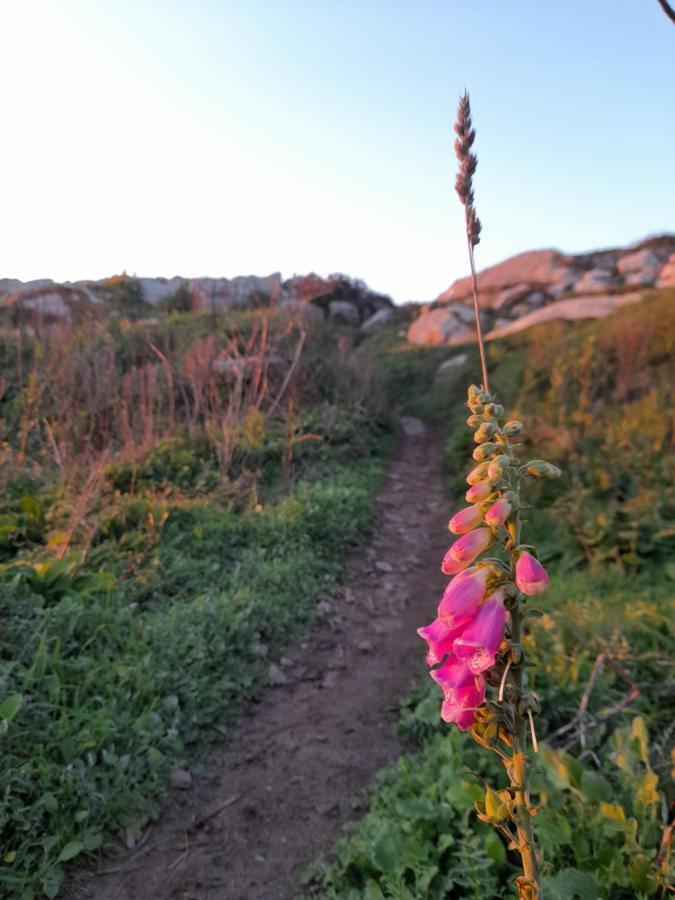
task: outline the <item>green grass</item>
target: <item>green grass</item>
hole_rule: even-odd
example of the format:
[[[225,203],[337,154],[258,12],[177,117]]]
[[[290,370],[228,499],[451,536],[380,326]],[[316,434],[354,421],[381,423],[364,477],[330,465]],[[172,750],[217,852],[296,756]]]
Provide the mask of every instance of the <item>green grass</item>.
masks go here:
[[[320,456],[288,494],[275,487],[268,500],[242,509],[218,504],[217,493],[161,506],[167,521],[149,538],[140,529],[144,517],[113,531],[83,559],[75,554],[61,563],[31,562],[30,557],[5,565],[0,696],[20,694],[24,700],[2,739],[3,791],[0,803],[0,892],[9,897],[55,896],[63,875],[63,863],[99,848],[109,830],[127,826],[135,835],[157,811],[157,797],[165,787],[168,771],[197,745],[223,735],[232,713],[266,681],[265,647],[272,653],[312,620],[315,602],[339,578],[344,551],[367,533],[387,445],[380,437],[359,461]]]

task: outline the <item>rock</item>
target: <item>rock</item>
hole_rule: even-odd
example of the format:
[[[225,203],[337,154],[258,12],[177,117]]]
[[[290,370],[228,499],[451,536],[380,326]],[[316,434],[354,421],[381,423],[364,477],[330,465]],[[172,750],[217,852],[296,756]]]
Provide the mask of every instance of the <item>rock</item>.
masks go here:
[[[654,285],[657,276],[644,272],[631,272],[625,276],[624,281],[626,285],[641,287],[650,287]]]
[[[184,282],[182,278],[178,277],[174,277],[170,279],[162,278],[157,278],[143,277],[138,279],[142,300],[151,305],[156,305],[166,300],[175,294],[178,289]]]
[[[313,323],[321,323],[325,321],[325,316],[323,310],[310,302],[306,302],[301,300],[286,298],[279,303],[279,307],[291,311],[297,311],[302,313],[306,319]]]
[[[574,292],[578,294],[582,294],[606,290],[617,285],[617,279],[613,272],[607,269],[594,268],[588,271],[578,280],[574,286]]]
[[[518,302],[526,299],[532,292],[532,286],[527,283],[523,283],[501,290],[497,295],[492,306],[493,309],[502,311],[507,310]]]
[[[639,274],[644,275],[655,281],[663,260],[655,253],[647,248],[618,257],[617,268],[620,274],[625,276]]]
[[[329,304],[329,314],[331,319],[338,322],[349,325],[359,325],[361,317],[358,307],[350,301],[336,300],[332,300]]]
[[[450,345],[474,341],[477,336],[471,320],[471,324],[467,323],[468,314],[473,315],[467,308],[458,304],[448,304],[434,309],[425,309],[419,317],[412,322],[408,329],[407,338],[411,343],[423,345]]]
[[[544,322],[558,319],[569,320],[588,318],[600,318],[608,315],[621,306],[639,301],[642,295],[639,291],[621,294],[611,295],[591,295],[583,297],[578,297],[557,301],[531,313],[503,328],[493,330],[486,335],[486,339],[491,340],[513,334]]]
[[[70,318],[70,308],[60,294],[52,291],[36,296],[32,298],[23,300],[22,304],[25,309],[29,309],[37,312],[42,315],[50,316],[54,318],[65,319]]]
[[[569,277],[568,258],[554,250],[539,250],[518,254],[494,266],[485,269],[478,274],[478,286],[482,296],[480,305],[493,307],[501,293],[507,288],[528,285],[532,290],[559,283],[563,278]],[[470,276],[457,281],[436,299],[439,303],[469,298],[472,292]]]
[[[383,560],[375,562],[375,567],[379,572],[388,573],[395,571],[393,567],[389,562]]]
[[[663,288],[675,287],[675,253],[668,260],[660,271],[658,280],[656,283],[656,287]]]
[[[406,437],[416,439],[424,437],[427,431],[426,427],[419,419],[412,417],[408,417],[402,416],[399,420],[400,425]]]
[[[169,778],[170,787],[181,790],[190,790],[193,786],[193,778],[190,772],[184,769],[176,768],[171,771]]]
[[[464,353],[460,353],[443,361],[439,366],[436,372],[437,377],[449,373],[464,366],[468,360],[468,354]]]
[[[394,310],[390,307],[384,307],[368,318],[361,326],[362,330],[369,330],[373,328],[384,324],[391,319]]]
[[[290,682],[288,678],[278,665],[273,663],[269,665],[268,676],[268,684],[273,687],[277,687],[286,685]]]
[[[371,641],[367,640],[362,640],[357,644],[357,648],[360,652],[365,653],[370,653],[373,649],[373,645]]]

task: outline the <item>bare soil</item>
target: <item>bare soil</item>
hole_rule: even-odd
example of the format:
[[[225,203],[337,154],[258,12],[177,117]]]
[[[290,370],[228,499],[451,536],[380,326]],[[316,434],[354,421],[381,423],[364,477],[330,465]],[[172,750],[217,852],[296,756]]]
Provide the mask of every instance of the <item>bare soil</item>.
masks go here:
[[[310,635],[286,652],[272,672],[272,681],[281,683],[266,687],[224,744],[212,746],[202,771],[187,790],[173,789],[164,802],[160,818],[133,851],[123,850],[100,860],[98,870],[81,874],[68,885],[68,900],[287,900],[297,897],[299,871],[319,855],[328,852],[346,822],[355,816],[355,800],[372,783],[375,773],[402,752],[394,733],[398,702],[414,677],[424,671],[424,646],[414,630],[431,620],[444,582],[439,562],[447,546],[447,504],[442,492],[441,455],[437,437],[429,434],[403,440],[391,464],[377,503],[377,525],[371,540],[350,555],[345,585],[320,605],[321,618]]]

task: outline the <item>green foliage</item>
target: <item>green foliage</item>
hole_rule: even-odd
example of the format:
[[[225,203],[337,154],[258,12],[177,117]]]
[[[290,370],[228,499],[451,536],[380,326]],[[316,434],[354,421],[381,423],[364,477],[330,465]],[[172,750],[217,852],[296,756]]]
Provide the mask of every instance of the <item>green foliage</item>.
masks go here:
[[[647,298],[600,322],[552,324],[488,346],[491,381],[512,416],[526,423],[526,453],[554,460],[564,471],[559,483],[532,480],[525,535],[542,547],[552,574],[550,590],[531,601],[524,642],[532,666],[528,678],[543,708],[536,720],[542,751],[535,759],[532,786],[535,831],[543,856],[544,896],[564,900],[621,900],[664,897],[672,874],[659,854],[671,802],[672,688],[672,557],[675,511],[672,420],[667,413],[668,384],[672,379],[675,314],[672,293]],[[516,860],[495,831],[491,835],[475,817],[473,800],[485,797],[475,781],[474,799],[460,793],[469,769],[497,790],[506,783],[488,753],[440,722],[438,688],[429,679],[412,690],[401,710],[397,734],[415,750],[379,776],[365,816],[336,847],[332,863],[316,867],[311,873],[310,890],[321,897],[515,897]],[[435,348],[399,348],[391,333],[384,344],[383,370],[389,373],[391,394],[409,411],[426,386],[425,410],[452,408],[448,416],[447,470],[456,494],[466,490],[464,464],[472,445],[462,395],[434,380],[440,353]],[[415,847],[416,866],[406,857],[406,842]]]
[[[63,865],[100,847],[109,828],[129,828],[138,836],[144,823],[157,815],[156,795],[163,790],[169,768],[181,760],[188,744],[219,736],[231,715],[265,680],[266,666],[260,647],[278,648],[312,618],[315,599],[339,577],[341,556],[370,526],[373,496],[381,473],[381,446],[378,454],[344,466],[334,461],[330,478],[315,475],[273,501],[240,510],[218,503],[218,494],[161,507],[162,527],[153,529],[151,541],[138,532],[152,510],[144,496],[130,495],[121,508],[125,516],[117,529],[111,521],[100,530],[99,542],[88,555],[48,561],[26,560],[5,565],[0,676],[3,770],[3,792],[0,798],[1,896],[55,896],[63,876]],[[177,470],[168,468],[160,477],[171,479]]]

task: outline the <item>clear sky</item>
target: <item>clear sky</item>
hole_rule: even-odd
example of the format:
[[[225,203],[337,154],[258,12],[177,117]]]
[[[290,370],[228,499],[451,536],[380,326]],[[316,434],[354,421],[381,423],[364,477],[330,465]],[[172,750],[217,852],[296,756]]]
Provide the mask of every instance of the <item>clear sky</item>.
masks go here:
[[[525,249],[553,246],[571,252],[633,241],[651,233],[675,229],[675,29],[653,0],[301,0],[0,0],[0,277],[98,278],[124,270],[141,275],[222,275],[343,271],[400,300],[429,300],[467,270],[461,210],[453,189],[452,129],[457,96],[468,86],[478,133],[477,207],[485,229],[476,257],[480,268]]]

